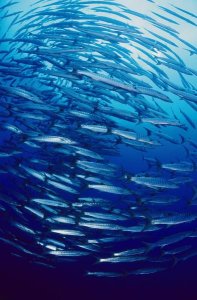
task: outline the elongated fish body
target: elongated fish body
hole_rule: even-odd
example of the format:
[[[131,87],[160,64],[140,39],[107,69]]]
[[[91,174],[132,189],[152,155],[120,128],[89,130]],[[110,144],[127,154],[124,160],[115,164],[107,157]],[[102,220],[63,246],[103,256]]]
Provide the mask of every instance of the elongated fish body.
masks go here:
[[[31,140],[39,142],[49,143],[53,143],[68,144],[75,144],[75,142],[70,140],[70,139],[62,137],[56,136],[43,136],[39,137],[40,136],[33,138],[31,138]]]
[[[170,245],[183,240],[188,237],[189,237],[190,233],[189,230],[188,232],[184,232],[171,235],[168,236],[170,237],[166,237],[160,240],[156,241],[153,247],[163,247],[167,245]]]
[[[157,125],[162,125],[177,126],[181,126],[181,125],[178,121],[174,120],[176,121],[170,120],[160,119],[152,118],[154,119],[150,118],[142,118],[141,121],[143,122],[152,124]]]
[[[185,214],[179,214],[181,215],[165,217],[151,220],[151,223],[154,224],[160,224],[171,225],[175,225],[184,223],[188,223],[193,221],[196,220],[197,216],[188,214],[189,215]]]
[[[88,187],[92,189],[95,189],[99,191],[108,193],[117,194],[121,194],[126,195],[130,194],[130,191],[127,190],[123,188],[115,186],[107,185],[99,185],[89,184]]]
[[[123,257],[125,256],[118,256],[116,257],[106,258],[102,258],[98,261],[101,263],[131,263],[139,261],[142,261],[146,258],[143,256],[130,256],[132,257],[127,256]]]
[[[120,230],[123,228],[120,226],[108,223],[99,223],[93,222],[95,223],[89,222],[80,222],[79,224],[80,226],[89,228],[93,229],[108,230],[117,231],[115,230]]]
[[[76,230],[62,229],[52,229],[51,232],[59,234],[65,236],[83,236],[85,235],[81,232]]]
[[[131,180],[132,181],[138,184],[146,186],[150,188],[154,188],[169,189],[174,189],[178,188],[178,186],[170,181],[164,178],[150,177],[142,177],[138,176],[140,177],[132,177]]]
[[[57,250],[52,250],[48,252],[51,255],[62,257],[75,257],[82,256],[86,256],[90,253],[83,251],[73,251],[59,250],[61,251]]]
[[[157,267],[159,268],[150,268],[144,269],[146,268],[142,269],[138,269],[130,272],[129,274],[132,275],[146,275],[153,274],[159,272],[164,271],[167,269],[160,267],[162,268]]]
[[[114,253],[114,256],[126,256],[135,255],[142,254],[146,252],[146,248],[135,248],[137,249],[125,250],[127,251],[118,252]]]
[[[31,201],[42,205],[52,206],[57,207],[61,207],[65,208],[69,207],[67,203],[63,203],[62,201],[53,200],[49,199],[45,199],[33,198],[35,199],[31,199]]]
[[[192,172],[194,170],[193,165],[192,163],[186,162],[180,162],[180,163],[164,164],[162,164],[162,168],[165,169],[166,169],[179,172]]]
[[[79,71],[77,72],[79,75],[83,75],[89,77],[94,80],[103,82],[104,83],[105,83],[118,88],[131,92],[136,92],[137,94],[138,90],[132,87],[122,83],[109,78],[104,77],[97,74],[92,73],[83,71]]]
[[[122,275],[121,273],[111,272],[94,272],[88,271],[87,274],[88,276],[101,277],[107,277],[112,278],[117,277],[121,277]]]

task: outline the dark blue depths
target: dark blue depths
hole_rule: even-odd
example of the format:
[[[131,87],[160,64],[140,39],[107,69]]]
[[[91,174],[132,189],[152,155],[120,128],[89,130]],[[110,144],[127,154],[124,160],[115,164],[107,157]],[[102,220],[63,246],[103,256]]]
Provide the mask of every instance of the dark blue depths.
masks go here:
[[[3,249],[14,259],[33,264],[33,268],[64,274],[65,270],[98,278],[98,282],[104,278],[109,282],[131,278],[137,284],[139,275],[146,287],[147,277],[156,279],[175,274],[180,267],[196,260],[197,214],[196,159],[197,155],[196,124],[197,99],[195,62],[197,51],[195,44],[183,39],[177,25],[184,23],[196,31],[196,14],[173,5],[164,7],[151,1],[153,9],[149,15],[130,9],[115,1],[35,1],[26,13],[14,8],[17,3],[7,2],[1,9],[2,23],[7,28],[1,38],[0,86],[1,96],[0,119],[0,224],[0,241]]]

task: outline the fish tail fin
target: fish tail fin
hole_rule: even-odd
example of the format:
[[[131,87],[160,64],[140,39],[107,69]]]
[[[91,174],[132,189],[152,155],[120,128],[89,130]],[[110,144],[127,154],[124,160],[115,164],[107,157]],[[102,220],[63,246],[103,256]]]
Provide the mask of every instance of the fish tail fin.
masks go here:
[[[144,242],[143,240],[143,244],[147,247],[147,251],[151,250],[152,247],[152,243],[148,242]]]
[[[100,257],[96,256],[94,256],[95,260],[96,261],[92,264],[95,265],[96,265],[100,263]]]
[[[157,58],[156,60],[156,56],[155,59],[156,65],[161,65],[161,63]]]
[[[166,254],[165,250],[164,250],[161,248],[160,250],[161,256],[165,256]]]
[[[123,175],[123,179],[127,182],[129,182],[131,178],[132,177],[130,173],[124,172]]]
[[[179,262],[179,259],[175,256],[171,257],[173,258],[172,268],[173,267]]]
[[[181,139],[180,143],[183,144],[185,143],[185,137],[184,136],[180,134]]]
[[[144,203],[141,198],[140,196],[136,195],[136,199],[135,200],[137,204],[137,205],[142,206]],[[133,214],[134,216],[134,211]]]
[[[188,51],[191,57],[192,56],[195,54],[195,50],[194,52],[193,50],[184,48],[184,50]]]
[[[196,198],[197,198],[197,187],[193,186],[192,189],[193,192],[192,199],[191,201]]]
[[[162,165],[158,158],[156,158],[156,166],[159,168],[161,168]]]
[[[141,124],[142,122],[142,118],[140,114],[138,114],[137,120],[136,124]]]
[[[117,137],[116,142],[115,140],[115,145],[121,144],[122,140],[121,137]]]
[[[25,133],[22,133],[20,136],[20,138],[22,142],[26,142],[27,141],[29,136]]]
[[[152,221],[150,217],[148,216],[147,215],[146,221],[144,227],[142,231],[143,232],[150,226],[148,225],[152,225]]]
[[[189,151],[185,145],[183,145],[184,148],[186,153],[186,157],[190,156],[189,155]]]
[[[22,53],[23,52],[21,48],[18,48],[17,51],[18,53]]]
[[[151,134],[151,130],[147,128],[145,128],[147,135],[148,136],[152,135]]]

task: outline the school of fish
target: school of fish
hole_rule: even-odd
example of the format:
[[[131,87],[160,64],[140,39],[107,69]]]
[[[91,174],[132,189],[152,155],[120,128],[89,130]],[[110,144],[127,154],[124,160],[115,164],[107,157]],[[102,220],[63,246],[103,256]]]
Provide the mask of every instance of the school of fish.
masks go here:
[[[0,37],[0,90],[1,94],[0,117],[0,244],[8,248],[11,254],[26,259],[32,263],[52,268],[61,263],[83,263],[87,275],[99,277],[115,277],[131,275],[147,275],[167,270],[188,259],[197,255],[197,247],[195,243],[197,236],[197,139],[197,90],[195,86],[197,74],[196,66],[186,65],[183,55],[196,59],[197,47],[182,38],[178,29],[179,21],[188,24],[194,32],[197,26],[197,15],[173,5],[160,6],[154,1],[148,1],[152,8],[151,16],[128,8],[115,0],[44,0],[34,1],[27,13],[14,8],[19,2],[11,0],[0,6],[1,21],[10,20],[8,30]],[[8,35],[14,27],[13,35]]]

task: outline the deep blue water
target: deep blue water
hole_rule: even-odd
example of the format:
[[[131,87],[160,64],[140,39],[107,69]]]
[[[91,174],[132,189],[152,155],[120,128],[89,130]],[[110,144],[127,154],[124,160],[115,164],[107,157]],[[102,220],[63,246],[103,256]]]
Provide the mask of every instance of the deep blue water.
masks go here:
[[[1,296],[3,300],[20,299],[53,299],[57,300],[72,299],[121,299],[132,299],[140,300],[148,298],[153,299],[185,299],[196,300],[196,278],[197,274],[196,267],[197,262],[196,258],[185,263],[180,264],[175,268],[169,271],[157,274],[150,275],[149,277],[140,278],[102,279],[89,278],[81,275],[79,271],[80,267],[78,264],[74,269],[72,265],[59,267],[55,270],[46,270],[37,266],[27,264],[5,254],[5,249],[1,249]]]
[[[170,264],[165,271],[143,276],[124,276],[124,269],[121,278],[94,278],[88,277],[84,274],[92,258],[86,258],[68,263],[62,260],[55,260],[55,268],[51,269],[36,265],[36,258],[31,259],[25,254],[20,257],[13,255],[13,248],[3,242],[0,247],[0,300],[25,299],[52,299],[56,300],[71,299],[168,299],[186,299],[190,300],[197,299],[196,285],[197,281],[197,255],[185,261],[179,261],[176,265]],[[128,128],[140,136],[148,138],[147,133],[157,141],[161,142],[161,146],[142,151],[124,144],[117,145],[118,155],[112,156],[108,150],[104,155],[107,163],[113,163],[133,176],[137,174],[154,174],[169,179],[183,176],[191,180],[190,182],[182,183],[177,190],[168,191],[162,190],[159,194],[178,196],[180,201],[170,206],[162,206],[158,210],[164,212],[172,211],[178,214],[186,211],[195,215],[197,214],[196,205],[188,206],[188,202],[192,199],[197,180],[196,159],[190,152],[196,151],[197,145],[197,110],[191,107],[188,100],[180,100],[178,96],[170,94],[168,90],[157,86],[157,82],[155,82],[154,88],[172,97],[172,103],[157,101],[161,109],[168,113],[172,120],[174,115],[187,129],[177,126],[155,126],[134,121]],[[23,222],[23,216],[27,217],[29,226],[36,231],[42,229],[44,238],[48,233],[48,228],[40,227],[40,223],[30,214],[26,213],[23,207],[23,200],[37,197],[42,193],[32,188],[40,185],[39,179],[28,177],[26,181],[17,174],[25,174],[20,168],[21,163],[30,161],[33,156],[42,160],[45,155],[34,150],[23,147],[18,159],[0,157],[0,167],[5,173],[0,174],[0,186],[2,194],[7,194],[9,198],[19,203],[19,209],[22,213],[18,220]],[[191,76],[184,75],[185,81],[181,79],[178,72],[155,63],[156,66],[169,75],[170,81],[182,87],[186,91],[196,95],[196,53],[190,56],[188,51],[184,50],[187,46],[176,40],[178,46],[175,51],[189,69],[195,70]],[[13,223],[18,212],[11,206],[5,204],[6,212],[2,217],[0,222],[1,236],[15,239],[23,245],[32,246],[35,241],[32,237],[13,228]],[[31,8],[27,2],[20,0],[16,7],[12,6],[6,11],[1,11],[2,19],[1,36],[5,38],[11,38],[25,23],[9,27],[10,16],[6,18],[6,13],[11,13],[21,9],[27,11]],[[167,226],[158,231],[150,233],[143,241],[152,243],[165,236],[185,231],[196,231],[197,219],[194,222],[172,226]],[[182,161],[186,160],[194,165],[194,171],[185,175],[161,169],[157,164],[149,165],[143,157],[147,156],[158,160],[162,164]],[[181,25],[172,28],[179,31],[180,37],[191,44],[196,48],[196,26],[175,18]],[[170,4],[165,1],[150,3],[152,1],[143,1],[146,5],[134,5],[133,9],[147,16],[152,11],[162,14],[157,5],[169,7]],[[4,153],[22,142],[15,136],[12,141],[12,134],[1,129],[0,144]],[[125,48],[132,52],[132,57],[147,71],[153,71],[147,63],[143,64],[140,59],[145,59],[142,49],[136,51],[135,44],[126,44]],[[123,187],[128,187],[139,193],[141,198],[154,195],[158,190],[150,190],[137,185],[129,184],[123,181]],[[2,105],[1,126],[6,122],[12,125],[18,125],[22,131],[26,129],[25,120],[17,123],[17,118],[11,115],[5,116]],[[153,30],[154,26],[146,27],[146,22],[140,17],[132,16],[133,24],[150,37],[144,28]],[[45,166],[42,171],[54,171],[53,167],[57,164],[59,169],[61,160],[56,154],[49,156],[52,169]],[[117,244],[114,250],[120,250],[134,246],[138,248],[139,236],[137,240]],[[109,201],[114,202],[117,208],[123,211],[122,203],[118,195],[108,194],[104,197]],[[197,7],[195,1],[190,0],[188,6],[181,1],[180,7],[196,15]],[[179,242],[178,246],[191,244],[192,250],[197,252],[197,242],[195,237]],[[42,88],[39,84],[36,75],[34,79],[25,79],[26,87],[31,87],[33,81],[35,87],[42,92]],[[129,110],[129,105],[112,100],[111,108]],[[103,196],[102,193],[84,189],[79,192],[83,196]],[[1,84],[11,84],[9,72],[4,74],[1,70]],[[29,125],[37,124],[38,129],[49,134],[47,130],[49,124],[40,125],[30,120]],[[70,201],[74,201],[74,196],[61,191],[57,195]],[[75,139],[79,138],[72,122],[69,137]],[[151,49],[147,46],[147,50],[157,57],[162,56],[162,51]],[[192,127],[179,111],[184,111],[194,123]],[[164,133],[171,137],[175,143],[158,136],[158,132]],[[1,43],[1,50],[12,49],[9,43]],[[126,126],[128,120],[118,120],[117,127]],[[48,156],[53,147],[46,146],[42,147]],[[150,80],[145,73],[140,79],[150,84]],[[119,176],[111,181],[114,185],[119,185]],[[13,50],[12,54],[14,58],[19,58],[20,54]],[[12,81],[14,85],[20,84],[20,78]],[[120,2],[132,9],[132,3]],[[173,40],[169,33],[163,32],[165,37]],[[83,82],[84,86],[92,81],[86,78]],[[102,152],[102,142],[98,149],[98,153]],[[137,111],[146,117],[145,111]],[[64,103],[58,98],[57,105]],[[71,160],[67,159],[69,164],[76,164]],[[109,90],[104,83],[103,90]],[[191,102],[196,109],[196,101]],[[149,209],[154,212],[154,205]],[[154,106],[155,112],[160,109]],[[170,16],[163,12],[164,17]],[[54,136],[53,125],[51,131]],[[188,17],[195,22],[196,19]],[[4,37],[7,27],[9,29]],[[97,149],[95,144],[92,148]],[[4,56],[1,54],[2,62]],[[175,5],[180,5],[176,1]],[[37,6],[41,8],[39,2]]]

